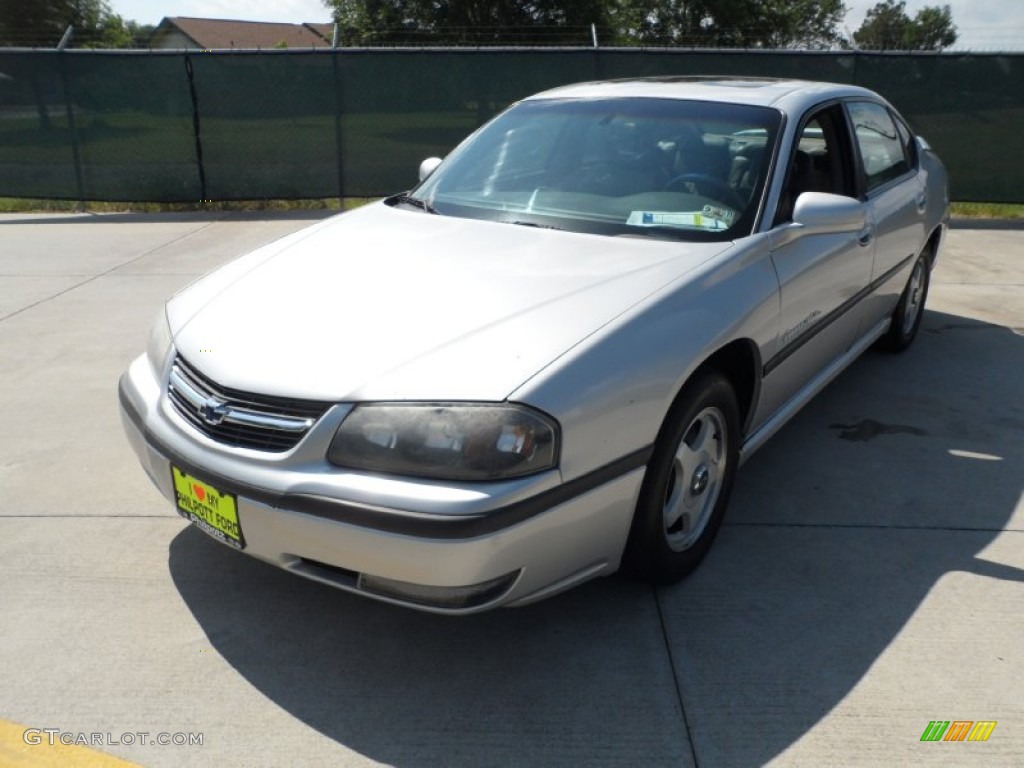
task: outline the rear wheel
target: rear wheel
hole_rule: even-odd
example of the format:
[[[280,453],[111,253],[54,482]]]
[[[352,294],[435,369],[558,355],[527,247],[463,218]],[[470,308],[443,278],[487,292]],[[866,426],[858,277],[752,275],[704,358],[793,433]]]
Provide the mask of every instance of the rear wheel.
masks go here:
[[[917,259],[906,287],[893,313],[889,330],[879,339],[878,347],[888,352],[901,352],[910,346],[917,334],[922,320],[930,282],[930,252],[926,249]]]
[[[739,410],[735,393],[728,380],[718,371],[707,371],[699,374],[688,384],[665,420],[643,482],[623,561],[623,571],[654,583],[672,583],[688,575],[703,560],[717,533],[731,492],[739,454]]]

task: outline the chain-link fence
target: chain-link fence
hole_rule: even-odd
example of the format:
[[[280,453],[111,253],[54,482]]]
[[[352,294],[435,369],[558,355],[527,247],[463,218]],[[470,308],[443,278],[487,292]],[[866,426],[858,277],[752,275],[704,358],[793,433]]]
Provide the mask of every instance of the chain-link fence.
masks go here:
[[[642,76],[709,74],[794,77],[865,85],[889,98],[940,153],[950,170],[954,200],[1024,203],[1024,54],[895,54],[852,52],[730,51],[666,49],[505,49],[353,49],[289,51],[147,52],[0,50],[0,196],[115,201],[177,202],[273,198],[284,199],[382,195],[411,187],[421,158],[446,154],[458,141],[510,102],[545,88],[585,80]]]

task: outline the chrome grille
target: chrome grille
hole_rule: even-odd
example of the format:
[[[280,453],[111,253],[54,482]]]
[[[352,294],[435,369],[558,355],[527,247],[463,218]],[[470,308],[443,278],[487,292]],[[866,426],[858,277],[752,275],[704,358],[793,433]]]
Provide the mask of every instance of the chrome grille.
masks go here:
[[[279,452],[286,451],[296,445],[332,403],[277,397],[250,393],[218,385],[191,366],[179,354],[172,365],[168,390],[169,398],[177,413],[196,429],[212,439],[228,445],[264,451]]]

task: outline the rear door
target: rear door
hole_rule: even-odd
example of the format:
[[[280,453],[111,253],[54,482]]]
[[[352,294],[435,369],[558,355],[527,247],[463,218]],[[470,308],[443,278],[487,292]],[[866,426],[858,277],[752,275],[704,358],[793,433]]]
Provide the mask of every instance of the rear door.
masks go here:
[[[875,289],[866,300],[862,312],[862,333],[890,315],[906,282],[912,263],[922,248],[925,240],[926,191],[917,169],[916,144],[908,127],[883,104],[866,100],[853,100],[846,104],[856,144],[860,182],[869,210],[869,216],[876,241],[871,276]]]

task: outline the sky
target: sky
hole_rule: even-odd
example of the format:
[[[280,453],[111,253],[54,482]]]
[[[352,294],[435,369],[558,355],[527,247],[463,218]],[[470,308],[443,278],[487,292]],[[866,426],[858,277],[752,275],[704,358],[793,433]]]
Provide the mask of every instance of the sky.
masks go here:
[[[156,24],[165,16],[182,16],[287,22],[326,22],[330,20],[330,12],[321,0],[107,0],[114,11],[124,18],[147,24]],[[998,50],[1024,50],[1024,3],[1019,0],[907,0],[907,12],[912,16],[922,7],[949,4],[960,36],[954,50],[993,51]],[[851,33],[859,27],[868,9],[874,6],[879,0],[844,0],[849,10],[844,25]]]

